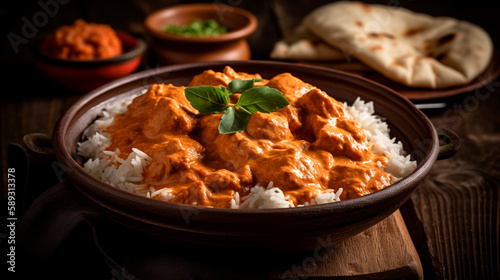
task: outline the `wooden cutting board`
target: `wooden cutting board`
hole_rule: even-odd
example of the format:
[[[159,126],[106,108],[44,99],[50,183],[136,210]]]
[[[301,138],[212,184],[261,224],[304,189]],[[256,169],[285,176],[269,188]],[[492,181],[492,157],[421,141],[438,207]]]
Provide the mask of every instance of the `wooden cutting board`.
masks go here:
[[[400,212],[398,211],[373,227],[343,242],[337,246],[321,252],[312,252],[296,257],[295,261],[290,262],[286,265],[268,273],[265,277],[269,279],[342,279],[350,278],[361,279],[423,279],[423,269],[417,252],[412,241]]]
[[[146,245],[149,249],[135,248],[133,243],[108,239],[104,242],[102,247],[117,265],[111,268],[115,275],[128,279],[132,276],[142,279],[162,279],[166,277],[172,279],[307,279],[423,279],[423,270],[419,257],[410,237],[401,214],[398,210],[392,215],[373,227],[335,246],[304,253],[275,256],[265,256],[261,254],[253,254],[243,253],[229,254],[222,251],[212,251],[207,254],[194,250],[186,250],[176,251],[172,248],[158,247]],[[113,249],[107,250],[105,245],[111,245]],[[140,253],[130,255],[129,250]],[[117,248],[122,248],[123,252],[117,251]],[[135,239],[129,235],[128,240]]]

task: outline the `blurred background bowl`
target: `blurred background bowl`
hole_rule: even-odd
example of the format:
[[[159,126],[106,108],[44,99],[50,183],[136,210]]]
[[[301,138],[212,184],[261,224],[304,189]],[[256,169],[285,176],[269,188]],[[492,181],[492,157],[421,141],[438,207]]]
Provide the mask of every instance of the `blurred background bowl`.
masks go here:
[[[142,60],[143,55],[146,50],[146,42],[143,40],[123,32],[117,32],[118,37],[122,43],[123,51],[121,55],[104,59],[82,60],[66,59],[50,56],[43,53],[40,49],[40,43],[43,42],[43,38],[35,43],[32,48],[34,54],[35,62],[39,69],[56,82],[73,91],[86,92],[97,88],[105,84],[133,73],[139,66]]]
[[[151,41],[152,52],[156,55],[159,64],[164,65],[192,62],[212,61],[221,60],[247,60],[251,58],[250,48],[247,42],[246,38],[252,34],[257,27],[257,20],[255,16],[249,12],[243,9],[227,5],[211,4],[186,4],[168,7],[154,12],[150,14],[145,18],[144,23],[145,30]],[[195,20],[199,20],[203,21],[214,20],[220,24],[227,27],[229,32],[214,36],[185,36],[172,34],[162,31],[163,27],[169,24],[182,25],[186,25]]]

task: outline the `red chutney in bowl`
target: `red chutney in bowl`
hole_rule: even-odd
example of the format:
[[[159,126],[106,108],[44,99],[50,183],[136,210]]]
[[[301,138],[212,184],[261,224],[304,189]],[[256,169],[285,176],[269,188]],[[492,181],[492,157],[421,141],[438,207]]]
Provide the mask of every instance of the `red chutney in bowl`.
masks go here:
[[[46,55],[63,59],[87,60],[92,59],[101,59],[113,57],[122,54],[122,44],[115,31],[109,25],[94,23],[88,23],[81,19],[77,19],[72,26],[63,26],[57,29],[55,33],[48,36],[40,46],[42,52]]]
[[[90,91],[114,80],[128,75],[134,72],[140,65],[143,55],[146,50],[146,44],[144,40],[123,32],[114,30],[109,26],[104,24],[88,23],[82,20],[78,20],[71,26],[63,26],[51,34],[42,38],[32,45],[32,50],[34,54],[36,64],[40,70],[53,80],[70,90],[80,92]]]

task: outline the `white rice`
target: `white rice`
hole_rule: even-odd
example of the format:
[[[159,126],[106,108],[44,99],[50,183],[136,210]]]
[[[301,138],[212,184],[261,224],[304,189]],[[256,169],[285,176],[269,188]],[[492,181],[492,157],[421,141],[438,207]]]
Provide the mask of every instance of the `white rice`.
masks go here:
[[[111,143],[111,138],[103,130],[112,124],[115,116],[126,111],[127,107],[136,96],[132,96],[124,101],[112,104],[104,109],[100,117],[83,132],[82,142],[78,143],[78,154],[88,159],[84,166],[85,170],[97,178],[109,184],[126,191],[147,197],[168,201],[172,200],[175,196],[169,188],[156,190],[152,187],[140,183],[144,169],[151,162],[151,157],[145,153],[135,148],[126,159],[119,158],[120,150],[112,151],[105,150]],[[409,155],[406,155],[401,142],[396,142],[396,139],[389,136],[390,130],[387,124],[379,117],[375,115],[373,102],[365,102],[358,97],[351,106],[344,104],[351,114],[356,122],[360,123],[368,139],[373,145],[373,152],[378,155],[387,155],[390,159],[384,170],[393,176],[394,182],[411,173],[416,167],[416,162],[411,160]],[[239,193],[235,192],[235,196],[231,201],[230,207],[234,209],[267,208],[286,208],[295,206],[287,196],[271,182],[265,187],[257,185],[251,188],[249,194],[240,198]],[[299,206],[306,206],[340,201],[340,196],[343,190],[341,185],[337,191],[331,189],[319,194],[309,202]]]
[[[104,109],[100,117],[84,130],[83,135],[83,141],[78,143],[78,154],[88,159],[84,165],[84,169],[92,175],[101,180],[120,189],[145,196],[150,196],[150,191],[147,185],[141,184],[144,168],[150,163],[151,157],[139,150],[134,148],[127,158],[123,159],[119,157],[120,153],[118,149],[114,151],[105,150],[111,143],[111,139],[108,134],[103,130],[114,123],[114,117],[119,114],[124,113],[129,105],[137,95],[128,98],[121,102],[114,103]]]
[[[255,208],[259,209],[270,208],[283,208],[294,207],[293,203],[288,200],[288,197],[285,196],[281,189],[274,187],[271,181],[266,188],[257,185],[251,189],[249,194],[245,196],[241,199],[243,201],[239,206],[240,209],[245,209]]]
[[[390,159],[384,170],[394,176],[394,182],[410,174],[416,167],[416,161],[412,161],[410,155],[407,155],[400,141],[396,142],[396,138],[390,138],[390,130],[387,123],[383,121],[380,117],[376,116],[375,113],[373,102],[365,102],[358,97],[351,106],[345,105],[353,117],[355,121],[360,124],[368,140],[373,146],[372,150],[376,155],[387,155]]]

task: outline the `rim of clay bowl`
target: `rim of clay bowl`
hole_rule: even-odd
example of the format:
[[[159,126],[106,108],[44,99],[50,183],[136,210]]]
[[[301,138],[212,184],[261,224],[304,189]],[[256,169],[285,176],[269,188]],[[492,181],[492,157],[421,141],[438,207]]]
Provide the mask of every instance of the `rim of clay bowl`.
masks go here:
[[[144,24],[146,30],[150,35],[159,39],[177,42],[219,43],[241,39],[247,37],[253,33],[257,27],[258,22],[255,16],[251,13],[244,9],[223,4],[213,4],[199,3],[197,4],[185,4],[170,6],[153,12],[146,17]],[[215,12],[219,17],[223,18],[224,13],[232,13],[245,18],[247,23],[235,30],[231,30],[226,33],[215,36],[193,36],[189,37],[185,36],[166,33],[159,30],[158,25],[154,22],[172,16],[178,13],[190,13],[192,12]],[[166,25],[165,21],[162,25]]]
[[[31,46],[36,59],[43,63],[54,65],[87,68],[105,66],[113,65],[123,63],[134,59],[144,54],[147,47],[146,41],[121,31],[115,31],[123,46],[124,46],[125,52],[117,56],[103,59],[80,60],[72,59],[64,59],[47,55],[40,51],[39,45],[45,37],[45,35],[39,39]]]

